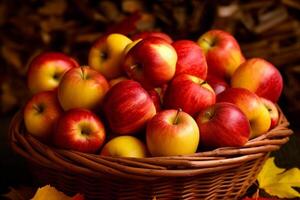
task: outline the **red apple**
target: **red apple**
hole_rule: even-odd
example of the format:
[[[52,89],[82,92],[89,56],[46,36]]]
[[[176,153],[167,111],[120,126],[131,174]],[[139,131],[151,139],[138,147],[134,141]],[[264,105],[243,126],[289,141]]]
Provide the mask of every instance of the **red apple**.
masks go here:
[[[209,75],[211,76],[208,76],[206,80],[208,83],[213,89],[216,95],[217,95],[222,92],[226,90],[226,89],[230,87],[228,83],[224,80],[218,77],[213,76]]]
[[[263,104],[258,96],[254,93],[249,91],[249,90],[242,88],[228,88],[228,89],[221,93],[217,95],[217,102],[227,102],[232,103],[238,106],[243,112],[247,117],[250,123],[251,129],[251,133],[250,138],[252,138],[256,137],[265,133],[269,130],[271,122],[270,114],[269,113],[267,109]]]
[[[164,40],[156,37],[149,37],[139,42],[130,49],[126,55],[123,65],[124,69],[129,77],[141,83],[144,87],[149,88],[158,87],[166,83],[172,79],[175,74],[177,58],[176,50],[168,43]]]
[[[176,109],[181,108],[185,112],[193,116],[203,109],[215,103],[216,99],[216,96],[212,88],[203,80],[195,76],[184,74],[182,74],[175,77],[169,85],[164,95],[163,104],[165,108],[170,109]]]
[[[239,147],[244,145],[248,141],[250,134],[250,125],[248,119],[242,111],[234,104],[225,102],[220,102],[222,103],[217,103],[201,111],[199,115],[195,118],[199,128],[201,135],[201,143],[203,146],[216,148],[223,147]]]
[[[53,132],[54,125],[63,112],[57,99],[57,95],[55,91],[44,91],[35,94],[26,104],[24,110],[24,120],[27,131],[34,136],[39,139],[45,142],[49,142]]]
[[[96,153],[100,148],[104,142],[106,135],[104,126],[101,120],[94,114],[90,111],[85,109],[75,108],[77,109],[72,109],[65,112],[63,116],[60,117],[57,123],[56,129],[55,131],[53,140],[55,145],[61,148],[66,149],[76,150],[81,152],[90,153]]]
[[[204,51],[206,55],[206,59],[208,67],[208,75],[217,76],[225,80],[229,80],[231,76],[232,76],[234,72],[245,59],[241,51],[238,43],[234,37],[231,34],[221,30],[210,30],[201,36],[198,40],[199,45]]]
[[[68,110],[74,108],[78,108],[95,109],[100,106],[105,95],[109,88],[109,85],[104,76],[103,76],[98,72],[87,66],[82,67],[74,68],[70,70],[64,75],[58,88],[58,98],[64,110]]]
[[[152,88],[154,89],[147,90],[147,91],[155,106],[157,112],[159,112],[161,109],[161,100],[160,95],[158,91],[160,91],[160,88]]]
[[[112,131],[118,134],[133,134],[144,128],[148,120],[154,116],[156,112],[155,106],[152,100],[147,91],[143,89],[141,85],[137,82],[132,80],[126,80],[118,83],[111,88],[108,92],[105,98],[103,106],[104,112],[107,120]]]
[[[158,37],[162,39],[163,39],[170,44],[173,42],[173,41],[170,36],[165,33],[161,32],[153,31],[143,31],[145,32],[141,32],[136,34],[131,37],[132,40],[135,41],[133,40],[144,39],[150,37]]]
[[[281,94],[283,87],[283,80],[281,75],[277,68],[267,61],[263,59],[259,58],[253,58],[244,62],[235,72],[232,77],[231,82],[231,87],[238,87],[245,88],[255,93],[259,96],[266,98],[273,102],[277,102]]]
[[[279,112],[277,108],[273,102],[262,97],[260,99],[269,112],[270,113],[271,121],[270,129],[275,128],[273,127],[277,126],[279,119]]]
[[[171,156],[191,154],[195,153],[197,149],[199,142],[200,135],[199,134],[199,129],[194,119],[188,114],[179,110],[164,110],[155,115],[149,122],[147,125],[146,136],[147,146],[152,156]]]
[[[180,41],[175,41],[172,45],[175,49],[177,53],[178,58],[176,66],[176,71],[175,75],[183,74],[187,74],[196,76],[204,80],[206,79],[207,73],[207,65],[205,55],[202,49],[194,42],[190,40],[178,40]]]
[[[30,90],[33,94],[42,91],[52,90],[57,88],[59,84],[61,79],[65,72],[74,67],[79,67],[78,63],[72,58],[63,53],[55,52],[47,52],[39,55],[35,57],[29,65],[27,76],[27,83]]]

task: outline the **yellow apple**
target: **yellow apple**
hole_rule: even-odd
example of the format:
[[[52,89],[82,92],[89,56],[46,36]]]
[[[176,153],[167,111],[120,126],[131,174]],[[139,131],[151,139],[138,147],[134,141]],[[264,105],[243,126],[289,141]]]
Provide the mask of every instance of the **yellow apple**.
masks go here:
[[[146,157],[147,151],[145,145],[138,139],[132,136],[119,136],[114,138],[107,143],[106,143],[101,152],[101,155],[107,156],[120,157],[134,157],[141,158]]]
[[[123,59],[123,52],[126,46],[132,42],[129,38],[124,35],[115,33],[114,33],[104,36],[103,36],[96,41],[96,42],[92,47],[89,53],[89,57],[88,60],[89,66],[90,66],[98,71],[102,74],[108,79],[112,79],[117,77],[121,75],[122,73],[121,63]]]

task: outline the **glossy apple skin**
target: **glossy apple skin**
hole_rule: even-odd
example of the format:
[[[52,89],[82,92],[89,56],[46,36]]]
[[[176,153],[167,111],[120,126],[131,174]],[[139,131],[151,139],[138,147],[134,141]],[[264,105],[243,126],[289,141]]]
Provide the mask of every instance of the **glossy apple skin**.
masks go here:
[[[227,102],[232,103],[238,106],[243,112],[247,117],[250,123],[251,129],[250,139],[261,135],[265,133],[269,130],[271,122],[270,114],[259,98],[255,93],[249,91],[249,90],[242,88],[228,88],[228,89],[221,93],[217,95],[217,102]]]
[[[130,49],[126,55],[124,60],[123,67],[127,74],[130,78],[139,82],[146,88],[148,89],[161,86],[171,80],[175,74],[177,58],[177,54],[174,48],[168,43],[164,40],[156,37],[149,37],[139,42]]]
[[[217,95],[222,92],[226,90],[226,89],[230,87],[230,85],[224,80],[218,77],[212,76],[208,76],[206,80],[208,83],[213,89],[216,95]]]
[[[105,115],[111,130],[117,134],[122,135],[127,135],[134,134],[144,128],[149,119],[151,119],[156,113],[155,105],[146,90],[143,89],[141,85],[137,82],[132,80],[125,80],[114,85],[108,92],[106,96],[104,101],[103,108]]]
[[[207,107],[215,103],[216,99],[216,96],[213,90],[206,82],[201,79],[197,77],[185,74],[182,74],[175,77],[169,85],[164,95],[163,103],[163,107],[167,109],[176,109],[181,108],[185,112],[193,116],[195,116],[198,112]]]
[[[26,104],[24,108],[24,121],[27,131],[38,139],[42,140],[44,142],[50,142],[51,137],[53,132],[53,128],[58,118],[62,115],[63,111],[57,99],[57,95],[55,91],[44,91],[35,94]]]
[[[239,66],[239,65],[245,61],[245,59],[241,51],[238,43],[234,37],[230,34],[224,31],[220,30],[210,30],[202,35],[197,42],[199,46],[203,49],[206,55],[206,59],[208,67],[208,75],[217,76],[225,80],[230,80],[230,78],[234,72]]]
[[[103,75],[108,79],[112,79],[121,76],[123,73],[121,66],[121,65],[123,58],[123,52],[126,46],[132,42],[129,38],[124,35],[115,33],[112,34],[106,35],[105,35],[101,37],[96,41],[92,47],[89,52],[88,62],[90,66],[99,72]]]
[[[57,88],[63,75],[70,69],[79,66],[77,62],[72,58],[63,53],[55,52],[46,52],[40,54],[33,59],[29,66],[27,73],[27,84],[30,91],[34,94],[42,91],[53,90]]]
[[[147,90],[147,91],[155,106],[156,110],[156,112],[159,112],[161,109],[161,102],[160,93],[159,95],[160,88],[152,88],[154,89]]]
[[[250,126],[248,118],[245,115],[237,106],[231,103],[221,102],[222,103],[217,103],[205,109],[200,112],[196,119],[201,135],[201,145],[212,148],[227,147],[239,147],[244,145],[248,141],[250,134]]]
[[[172,45],[175,49],[178,57],[176,67],[176,71],[175,75],[183,74],[187,74],[196,76],[204,80],[206,79],[207,75],[207,65],[205,56],[204,52],[198,45],[198,44],[190,40],[179,40],[172,43]]]
[[[178,111],[176,110],[163,110],[155,115],[149,122],[147,125],[146,136],[147,145],[148,149],[152,156],[172,156],[192,154],[196,152],[199,142],[200,138],[199,129],[194,119],[188,114],[182,111],[178,113],[177,123],[175,123],[175,119]]]
[[[238,87],[245,88],[251,91],[256,93],[258,96],[263,97],[273,102],[277,102],[281,94],[283,87],[283,80],[281,75],[278,69],[273,65],[269,62],[263,59],[259,58],[253,58],[244,62],[235,72],[232,77],[231,82],[231,87]]]
[[[64,110],[68,110],[74,108],[97,109],[101,104],[105,95],[109,89],[109,85],[105,77],[95,70],[87,66],[82,67],[74,68],[66,73],[62,79],[60,84],[58,88],[58,98],[60,103]]]
[[[135,41],[133,40],[144,39],[150,37],[158,37],[162,39],[163,39],[170,44],[173,42],[172,38],[168,35],[165,33],[154,31],[143,31],[145,32],[141,32],[136,34],[131,37],[132,40]]]
[[[147,149],[143,142],[142,142],[138,139],[132,136],[126,136],[128,135],[124,136],[119,136],[112,139],[104,145],[104,146],[100,154],[101,155],[105,156],[122,157],[131,157],[142,158],[146,157],[147,153]]]
[[[95,114],[90,111],[86,109],[75,108],[67,111],[60,117],[57,123],[53,139],[54,144],[58,147],[65,149],[75,150],[86,153],[96,153],[100,148],[104,142],[106,135],[104,126],[101,120]]]
[[[277,108],[273,102],[269,100],[262,97],[260,99],[269,112],[270,113],[271,121],[270,129],[271,129],[277,126],[279,119],[279,112]]]

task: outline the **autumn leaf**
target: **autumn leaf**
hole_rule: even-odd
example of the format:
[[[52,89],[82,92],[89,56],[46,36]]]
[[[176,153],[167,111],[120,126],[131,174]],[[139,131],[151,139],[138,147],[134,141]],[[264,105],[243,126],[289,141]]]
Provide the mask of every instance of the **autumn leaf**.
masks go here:
[[[294,168],[287,170],[283,168],[279,168],[275,165],[274,161],[274,157],[272,157],[267,160],[259,174],[257,180],[258,178],[259,187],[260,189],[264,189],[269,195],[276,196],[280,198],[293,198],[300,197],[300,193],[296,191],[293,187],[300,187],[300,169],[298,168]]]
[[[32,199],[33,200],[84,200],[84,196],[80,194],[75,195],[74,197],[70,197],[59,191],[49,185],[47,185],[43,187],[38,189],[36,193]]]

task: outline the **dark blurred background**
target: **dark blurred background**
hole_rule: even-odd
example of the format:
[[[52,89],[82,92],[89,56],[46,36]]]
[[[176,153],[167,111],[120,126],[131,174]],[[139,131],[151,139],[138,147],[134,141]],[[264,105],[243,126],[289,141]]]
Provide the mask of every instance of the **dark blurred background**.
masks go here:
[[[262,1],[250,0],[225,0],[220,1],[214,0],[189,0],[157,1],[119,0],[114,1],[60,0],[43,1],[39,0],[1,0],[0,5],[0,39],[1,43],[0,56],[0,172],[0,193],[6,191],[8,186],[14,186],[31,183],[31,178],[26,169],[25,161],[10,150],[8,135],[8,127],[12,116],[19,110],[30,95],[26,86],[26,79],[27,63],[37,54],[44,51],[59,51],[64,52],[76,58],[82,65],[87,64],[87,56],[92,43],[103,34],[109,32],[117,32],[129,35],[142,31],[156,30],[168,33],[174,39],[186,39],[197,40],[201,34],[210,29],[223,29],[233,34],[239,42],[246,58],[257,57],[262,57],[273,63],[282,73],[284,80],[284,90],[279,102],[281,108],[291,123],[291,127],[295,132],[289,143],[283,146],[280,151],[274,153],[279,166],[288,168],[296,166],[300,167],[300,141],[298,133],[300,129],[299,119],[300,109],[300,6],[299,0],[266,0]]]

